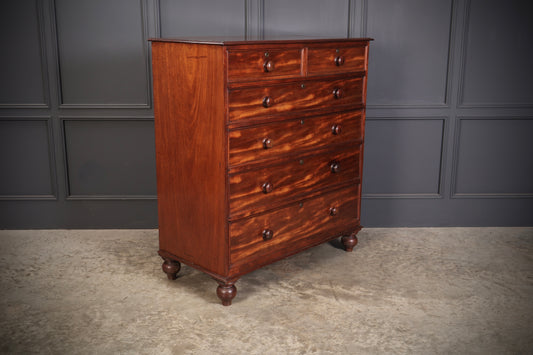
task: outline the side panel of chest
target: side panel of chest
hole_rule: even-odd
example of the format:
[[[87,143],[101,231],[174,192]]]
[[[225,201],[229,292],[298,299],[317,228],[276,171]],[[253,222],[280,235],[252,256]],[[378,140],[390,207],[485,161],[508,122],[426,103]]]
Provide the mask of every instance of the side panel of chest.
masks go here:
[[[222,275],[226,272],[228,255],[227,238],[226,174],[227,156],[226,149],[225,102],[224,53],[222,47],[216,46],[176,43],[156,43],[152,44],[153,58],[154,100],[156,145],[160,244],[161,251],[169,253],[193,265],[198,265],[204,270]]]

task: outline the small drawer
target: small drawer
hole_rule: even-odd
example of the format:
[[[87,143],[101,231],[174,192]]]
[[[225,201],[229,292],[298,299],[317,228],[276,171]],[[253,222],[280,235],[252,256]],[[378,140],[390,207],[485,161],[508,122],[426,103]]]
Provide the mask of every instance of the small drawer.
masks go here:
[[[362,46],[356,47],[321,48],[309,48],[308,55],[308,75],[325,74],[332,74],[350,72],[365,71],[365,61],[366,47]]]
[[[248,81],[286,77],[296,77],[301,75],[301,49],[273,50],[264,49],[266,50],[240,51],[228,51],[228,81]]]
[[[315,80],[267,86],[236,89],[229,90],[229,116],[231,122],[254,117],[321,108],[332,109],[342,106],[363,104],[364,90],[364,77],[352,77],[347,79],[327,80]]]
[[[260,257],[262,263],[271,262],[292,254],[315,244],[346,234],[350,234],[359,224],[359,186],[355,185],[348,188],[331,192],[315,198],[295,203],[286,207],[264,214],[230,223],[230,258],[231,264],[240,264],[251,261]]]
[[[309,194],[316,193],[324,189],[351,181],[355,183],[360,181],[360,149],[358,144],[357,148],[351,148],[341,151],[332,151],[312,156],[304,156],[276,161],[276,165],[269,165],[256,170],[247,171],[230,175],[229,179],[230,201],[230,216],[234,218],[261,212],[265,210]]]
[[[294,120],[273,123],[230,131],[229,136],[229,166],[234,166],[264,159],[275,158],[287,153],[305,149],[318,148],[335,144],[339,144],[357,141],[362,141],[363,127],[362,110],[324,115],[316,117],[293,119]]]

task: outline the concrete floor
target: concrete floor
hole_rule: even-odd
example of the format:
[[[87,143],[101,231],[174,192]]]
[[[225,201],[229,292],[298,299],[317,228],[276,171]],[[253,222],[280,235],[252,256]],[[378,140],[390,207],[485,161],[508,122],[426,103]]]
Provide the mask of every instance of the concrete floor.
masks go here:
[[[221,306],[215,294],[216,282],[209,277],[187,266],[182,267],[178,280],[169,281],[161,270],[156,230],[96,230],[0,231],[0,353],[30,354],[385,354],[533,354],[533,228],[424,228],[420,229],[364,229],[359,236],[359,244],[352,254],[339,250],[337,243],[327,243],[244,276],[237,282],[238,294],[230,308]]]

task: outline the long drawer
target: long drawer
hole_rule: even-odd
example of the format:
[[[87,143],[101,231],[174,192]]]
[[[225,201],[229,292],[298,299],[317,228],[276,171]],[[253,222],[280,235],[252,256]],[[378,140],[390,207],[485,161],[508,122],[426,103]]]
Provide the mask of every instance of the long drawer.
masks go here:
[[[363,104],[364,88],[362,77],[353,77],[331,80],[310,80],[279,84],[271,84],[267,86],[229,89],[229,121],[236,121],[251,118],[255,116],[261,116],[315,109],[335,109],[343,106]]]
[[[302,156],[295,158],[281,160],[275,165],[265,165],[258,169],[230,175],[229,179],[230,201],[230,214],[232,218],[259,212],[294,199],[299,196],[317,192],[336,185],[360,181],[359,161],[360,157],[359,146],[342,151],[329,151],[315,156]]]
[[[275,158],[285,154],[301,150],[317,148],[356,141],[361,143],[363,134],[362,111],[357,110],[343,113],[332,114],[306,118],[302,118],[233,130],[229,132],[229,165],[233,166],[261,160]]]
[[[358,184],[348,188],[325,194],[319,197],[293,204],[278,210],[251,218],[245,219],[230,223],[230,264],[236,264],[243,263],[260,257],[262,263],[269,263],[309,246],[311,240],[318,242],[335,237],[342,234],[350,233],[359,221],[359,207]]]

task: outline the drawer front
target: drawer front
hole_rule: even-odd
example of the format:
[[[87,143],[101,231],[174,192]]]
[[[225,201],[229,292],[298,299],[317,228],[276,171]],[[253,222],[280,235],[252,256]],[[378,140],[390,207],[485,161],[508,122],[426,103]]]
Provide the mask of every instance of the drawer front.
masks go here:
[[[341,151],[329,151],[322,154],[311,156],[306,156],[284,160],[277,164],[258,169],[231,175],[229,179],[230,187],[230,217],[243,216],[263,211],[274,206],[279,205],[302,196],[336,185],[360,180],[359,162],[360,156],[359,145],[356,149],[352,149]]]
[[[306,81],[262,87],[235,89],[229,90],[229,114],[230,122],[260,116],[303,110],[322,108],[331,108],[349,105],[363,104],[363,77],[353,77],[346,79]]]
[[[301,49],[289,49],[285,50],[264,50],[242,51],[228,51],[228,81],[249,81],[285,77],[296,77],[301,75]]]
[[[229,162],[230,166],[276,157],[296,150],[317,148],[334,144],[339,144],[356,141],[362,141],[363,126],[362,111],[354,111],[341,113],[274,123],[231,131],[229,133]]]
[[[308,57],[308,75],[323,74],[333,74],[347,72],[365,71],[365,59],[366,47],[340,47],[338,48],[309,48]]]
[[[230,224],[230,260],[232,264],[243,263],[261,257],[261,263],[272,262],[299,251],[309,246],[309,241],[313,240],[315,244],[335,237],[342,234],[349,234],[359,224],[359,185],[337,191],[312,199],[293,204],[273,212],[242,220]]]

